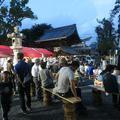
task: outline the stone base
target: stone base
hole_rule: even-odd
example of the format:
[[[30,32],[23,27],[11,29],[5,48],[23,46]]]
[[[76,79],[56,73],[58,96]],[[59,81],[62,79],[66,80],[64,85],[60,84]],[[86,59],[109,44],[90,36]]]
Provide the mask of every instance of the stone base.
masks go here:
[[[75,106],[75,104],[72,104],[68,102],[63,100],[64,114],[64,120],[76,120]]]
[[[52,100],[51,95],[51,93],[50,92],[43,90],[43,101],[45,106],[51,105],[50,104]]]

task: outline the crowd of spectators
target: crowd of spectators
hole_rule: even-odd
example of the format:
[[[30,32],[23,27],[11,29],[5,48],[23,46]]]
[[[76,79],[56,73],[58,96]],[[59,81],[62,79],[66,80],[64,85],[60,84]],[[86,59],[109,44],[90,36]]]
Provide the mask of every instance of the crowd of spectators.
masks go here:
[[[8,95],[9,93],[11,98],[11,87],[12,89],[13,87],[13,93],[12,93],[14,96],[17,92],[19,93],[20,105],[22,112],[26,114],[32,110],[31,105],[31,96],[35,96],[37,100],[42,101],[43,97],[41,86],[48,88],[54,88],[54,92],[56,92],[62,96],[68,97],[69,96],[73,96],[77,98],[75,99],[80,99],[81,97],[81,90],[79,87],[76,89],[78,82],[83,82],[87,79],[91,80],[95,80],[96,79],[102,81],[105,88],[106,92],[110,93],[112,92],[117,94],[113,94],[113,103],[115,107],[120,107],[119,92],[119,88],[117,80],[119,79],[120,72],[118,66],[108,65],[103,59],[100,64],[95,64],[95,62],[92,62],[88,64],[87,62],[74,57],[68,56],[62,56],[58,58],[54,57],[38,59],[38,58],[32,60],[24,57],[23,53],[18,53],[17,56],[18,62],[17,64],[13,66],[12,60],[10,57],[7,61],[6,65],[4,66],[0,66],[1,77],[0,78],[1,79],[0,86],[0,93],[3,98],[1,96],[1,102],[3,110],[3,118],[4,120],[8,120],[8,116],[7,115],[10,108],[10,105],[6,105],[9,107],[7,109],[5,105],[5,104],[9,104],[7,102],[11,103],[11,101],[7,101],[3,103],[4,95],[2,94]],[[76,105],[76,109],[77,113],[80,109],[82,109],[86,110],[86,108],[82,103]],[[12,83],[12,87],[8,86],[11,82]]]

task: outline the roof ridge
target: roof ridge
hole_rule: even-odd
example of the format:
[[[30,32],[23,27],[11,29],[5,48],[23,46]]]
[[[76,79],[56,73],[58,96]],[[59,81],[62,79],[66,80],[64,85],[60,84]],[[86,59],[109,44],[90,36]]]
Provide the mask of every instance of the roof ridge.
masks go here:
[[[76,27],[76,24],[70,24],[72,25],[68,25],[60,27],[50,29],[46,30],[46,32],[55,31],[57,30],[66,28],[71,27]]]
[[[67,38],[71,36],[71,38],[73,34],[77,37],[73,39],[79,39],[79,37],[77,33],[77,31],[76,24],[71,24],[73,25],[68,25],[56,28],[50,29],[52,30],[45,31],[45,33],[39,38],[40,39],[35,42],[43,42],[53,40],[51,41],[55,40],[53,41],[64,39],[69,40]],[[77,41],[77,42],[79,41],[75,40],[73,41]]]

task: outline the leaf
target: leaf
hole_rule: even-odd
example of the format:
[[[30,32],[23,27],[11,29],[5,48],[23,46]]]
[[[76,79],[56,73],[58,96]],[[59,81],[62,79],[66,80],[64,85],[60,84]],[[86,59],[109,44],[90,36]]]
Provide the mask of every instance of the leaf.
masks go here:
[[[26,6],[29,1],[30,0],[9,0],[8,3],[9,1],[8,5],[9,3],[9,7],[8,7],[3,4],[2,5],[0,8],[0,38],[4,38],[7,39],[7,36],[6,36],[10,31],[10,33],[13,32],[13,27],[17,25],[20,26],[22,25],[22,21],[27,18],[35,20],[36,18],[37,20],[37,16],[35,15],[34,14],[32,10],[27,6]],[[0,4],[1,3],[5,0],[0,0]]]
[[[2,6],[0,10],[0,13],[4,16],[6,16],[8,11],[8,10],[6,6]]]

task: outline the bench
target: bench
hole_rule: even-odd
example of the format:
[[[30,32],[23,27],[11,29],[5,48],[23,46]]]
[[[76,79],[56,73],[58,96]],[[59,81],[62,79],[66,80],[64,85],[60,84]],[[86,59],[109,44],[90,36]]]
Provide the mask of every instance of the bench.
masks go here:
[[[74,97],[66,97],[68,98],[59,95],[59,94],[53,92],[53,89],[49,89],[47,88],[41,87],[43,90],[43,101],[45,106],[51,105],[50,104],[52,100],[52,97],[51,99],[52,94],[58,97],[62,100],[63,104],[64,112],[64,119],[67,120],[76,120],[76,117],[75,104],[81,102],[81,100],[79,100]]]
[[[102,92],[106,92],[105,91],[104,87],[101,87],[93,85],[89,85],[89,86]]]
[[[94,85],[90,85],[88,86],[92,88],[92,89],[93,103],[96,105],[101,105],[102,103],[102,92],[106,92],[105,91],[104,87],[99,87]]]
[[[101,105],[102,103],[102,93],[108,93],[105,91],[104,87],[97,86],[93,85],[90,85],[88,86],[92,88],[93,102],[97,105]],[[111,94],[120,95],[119,93],[109,93],[107,94]]]

